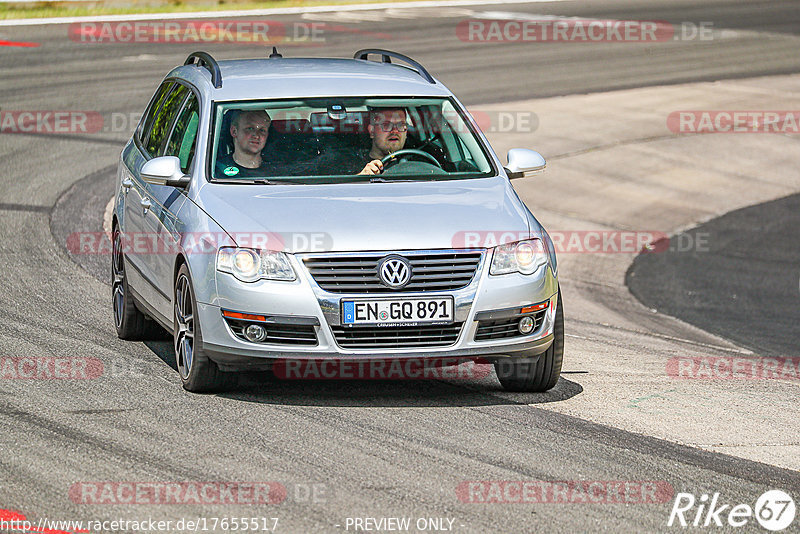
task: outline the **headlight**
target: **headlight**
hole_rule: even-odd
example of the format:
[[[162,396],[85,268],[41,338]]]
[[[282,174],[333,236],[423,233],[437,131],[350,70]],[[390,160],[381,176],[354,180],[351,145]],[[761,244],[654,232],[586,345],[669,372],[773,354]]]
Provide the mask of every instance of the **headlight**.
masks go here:
[[[531,274],[547,263],[547,255],[540,239],[531,239],[497,246],[494,250],[492,263],[489,274],[496,275],[518,272],[524,274]]]
[[[217,255],[217,271],[230,273],[238,279],[245,282],[253,282],[261,279],[291,281],[297,279],[287,256],[282,252],[231,247],[221,247]]]

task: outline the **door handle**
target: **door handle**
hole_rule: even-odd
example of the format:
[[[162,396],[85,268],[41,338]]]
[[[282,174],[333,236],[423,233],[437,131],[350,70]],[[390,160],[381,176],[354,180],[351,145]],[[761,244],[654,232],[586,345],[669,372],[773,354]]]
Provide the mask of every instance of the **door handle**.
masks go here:
[[[140,199],[140,204],[143,209],[143,214],[147,214],[147,212],[151,209],[152,205],[152,204],[149,199],[145,198]]]
[[[121,183],[122,188],[124,189],[124,193],[128,193],[133,184],[132,180],[129,178],[125,178]]]

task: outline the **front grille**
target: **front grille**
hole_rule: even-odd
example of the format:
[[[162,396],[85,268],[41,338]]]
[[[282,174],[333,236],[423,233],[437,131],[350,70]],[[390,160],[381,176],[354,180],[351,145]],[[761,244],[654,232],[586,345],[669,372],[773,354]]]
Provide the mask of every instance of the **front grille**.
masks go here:
[[[258,324],[265,328],[268,336],[260,343],[266,343],[292,345],[317,345],[317,337],[315,327],[311,325],[277,324],[273,323],[253,322],[232,319],[225,317],[227,323],[236,337],[242,340],[250,342],[244,335],[244,329],[250,324]]]
[[[315,281],[323,290],[334,293],[386,293],[458,290],[469,285],[474,276],[482,256],[482,252],[449,252],[447,253],[433,253],[400,255],[409,261],[411,268],[410,282],[399,290],[387,287],[380,280],[378,270],[379,262],[389,254],[385,253],[362,254],[350,256],[309,257],[304,260],[304,264]]]
[[[353,327],[331,326],[333,333],[339,346],[350,348],[401,348],[449,346],[455,344],[458,338],[463,322],[446,325],[436,325],[389,327]]]
[[[515,317],[496,320],[491,320],[479,321],[475,336],[475,341],[480,341],[521,337],[525,335],[530,335],[536,332],[541,326],[547,310],[545,309],[531,314],[521,314]],[[534,320],[534,328],[530,334],[523,334],[519,332],[518,327],[520,319],[525,316],[531,316]]]

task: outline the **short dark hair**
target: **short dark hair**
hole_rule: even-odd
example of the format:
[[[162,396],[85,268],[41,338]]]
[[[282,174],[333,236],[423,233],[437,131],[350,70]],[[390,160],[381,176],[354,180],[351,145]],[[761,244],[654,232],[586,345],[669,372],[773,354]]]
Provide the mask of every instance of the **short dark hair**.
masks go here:
[[[266,110],[232,110],[233,115],[231,119],[231,126],[238,128],[240,119],[243,115],[250,114],[259,114],[263,113],[267,118],[267,120],[271,122],[271,118]]]
[[[369,123],[374,124],[376,120],[377,115],[380,113],[389,112],[402,111],[407,117],[408,113],[405,107],[386,107],[384,108],[369,108]]]

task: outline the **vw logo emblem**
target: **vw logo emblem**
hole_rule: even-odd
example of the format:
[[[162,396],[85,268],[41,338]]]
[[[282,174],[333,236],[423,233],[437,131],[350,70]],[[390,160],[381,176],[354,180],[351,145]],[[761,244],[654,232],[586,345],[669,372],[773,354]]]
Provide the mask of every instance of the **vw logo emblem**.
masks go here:
[[[379,272],[381,281],[387,286],[394,289],[399,289],[403,287],[410,281],[411,275],[411,268],[407,260],[399,256],[391,256],[384,259],[379,266]]]

